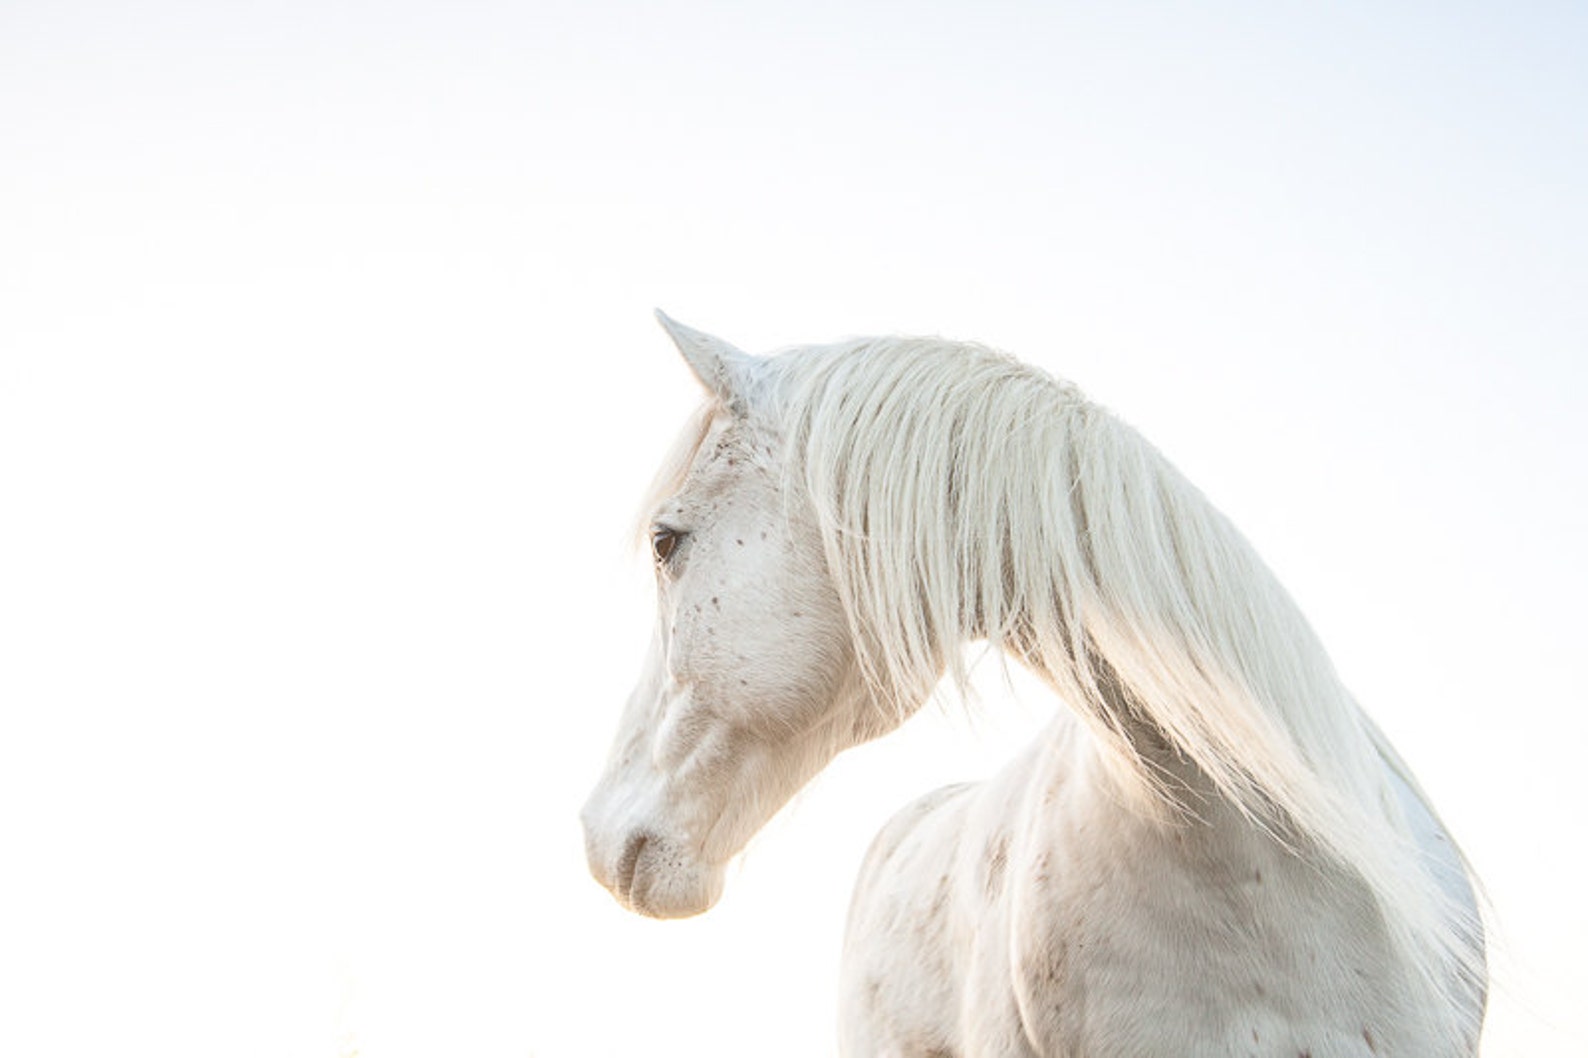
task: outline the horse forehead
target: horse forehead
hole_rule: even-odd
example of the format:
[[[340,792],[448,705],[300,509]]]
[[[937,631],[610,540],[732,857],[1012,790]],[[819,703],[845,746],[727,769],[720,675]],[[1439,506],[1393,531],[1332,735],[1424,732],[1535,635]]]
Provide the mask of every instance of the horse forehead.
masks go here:
[[[700,448],[675,500],[682,505],[703,499],[720,500],[732,496],[753,500],[770,496],[775,490],[779,475],[775,464],[776,444],[762,432],[741,424],[730,424],[713,428]]]

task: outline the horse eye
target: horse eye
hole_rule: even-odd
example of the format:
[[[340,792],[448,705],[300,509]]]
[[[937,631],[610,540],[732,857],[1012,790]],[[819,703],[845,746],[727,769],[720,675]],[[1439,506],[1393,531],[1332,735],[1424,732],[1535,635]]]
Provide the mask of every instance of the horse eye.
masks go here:
[[[679,531],[663,526],[656,526],[652,528],[651,545],[654,558],[658,564],[665,564],[673,554],[685,534]]]

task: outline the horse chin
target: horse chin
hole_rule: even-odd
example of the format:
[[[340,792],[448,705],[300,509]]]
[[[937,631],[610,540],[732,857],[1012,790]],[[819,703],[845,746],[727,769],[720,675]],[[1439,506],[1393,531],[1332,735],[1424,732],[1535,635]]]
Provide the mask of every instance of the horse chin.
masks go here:
[[[710,910],[721,896],[724,874],[721,869],[698,868],[687,872],[675,870],[667,874],[653,873],[643,881],[638,878],[627,905],[633,911],[654,919],[674,919],[692,917]]]

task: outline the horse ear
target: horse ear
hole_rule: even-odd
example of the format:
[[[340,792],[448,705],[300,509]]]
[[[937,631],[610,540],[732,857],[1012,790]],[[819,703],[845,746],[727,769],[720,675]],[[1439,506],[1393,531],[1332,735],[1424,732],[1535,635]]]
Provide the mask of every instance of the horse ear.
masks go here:
[[[743,352],[721,339],[678,323],[658,309],[656,316],[699,381],[724,405],[734,412],[742,412],[750,373],[758,358]]]

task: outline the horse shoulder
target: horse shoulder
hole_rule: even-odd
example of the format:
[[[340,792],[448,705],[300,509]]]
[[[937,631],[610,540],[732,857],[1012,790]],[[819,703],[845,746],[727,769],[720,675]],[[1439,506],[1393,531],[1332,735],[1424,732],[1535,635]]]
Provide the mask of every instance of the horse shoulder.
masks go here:
[[[866,856],[852,903],[845,944],[840,1021],[846,1055],[944,1056],[970,1054],[1017,1058],[1033,1054],[1026,1045],[1009,976],[1009,869],[1020,844],[1019,823],[1041,746],[1035,746],[985,782],[945,787],[922,797],[895,815],[877,836]]]
[[[874,839],[864,861],[851,905],[845,938],[840,990],[840,1032],[842,1052],[847,1055],[954,1055],[955,1025],[944,1013],[957,1006],[960,994],[950,937],[951,862],[957,821],[972,786],[958,785],[934,790],[897,813]]]

